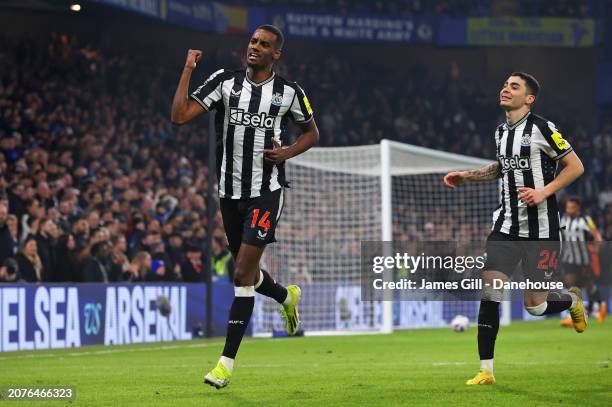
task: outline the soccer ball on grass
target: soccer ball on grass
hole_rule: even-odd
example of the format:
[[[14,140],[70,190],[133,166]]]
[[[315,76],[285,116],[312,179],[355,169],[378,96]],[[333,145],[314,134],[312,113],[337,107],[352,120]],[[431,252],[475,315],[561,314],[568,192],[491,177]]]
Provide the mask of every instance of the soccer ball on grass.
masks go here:
[[[452,320],[450,324],[450,325],[455,332],[462,332],[466,331],[469,327],[469,320],[466,316],[460,315],[456,315]]]

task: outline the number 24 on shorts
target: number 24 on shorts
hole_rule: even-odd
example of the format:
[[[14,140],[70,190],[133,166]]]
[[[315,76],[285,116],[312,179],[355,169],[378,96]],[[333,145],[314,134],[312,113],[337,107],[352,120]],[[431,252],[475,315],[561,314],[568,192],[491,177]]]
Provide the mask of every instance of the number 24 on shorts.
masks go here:
[[[547,250],[543,250],[539,253],[540,257],[537,268],[541,270],[547,270],[550,268],[556,268],[558,263],[557,252],[556,250],[551,251]]]
[[[270,217],[270,211],[265,211],[259,220],[259,222],[257,222],[258,217],[259,217],[260,210],[258,209],[254,209],[253,212],[253,217],[251,223],[251,228],[255,228],[257,226],[256,225],[262,228],[267,232],[269,229],[271,225],[270,224],[269,215]]]

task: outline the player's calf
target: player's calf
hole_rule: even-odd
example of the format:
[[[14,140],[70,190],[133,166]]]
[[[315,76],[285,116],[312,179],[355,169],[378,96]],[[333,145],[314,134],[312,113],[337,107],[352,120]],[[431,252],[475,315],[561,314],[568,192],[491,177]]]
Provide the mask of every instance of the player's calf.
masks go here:
[[[258,281],[255,285],[255,289],[258,293],[274,299],[280,304],[284,303],[288,296],[287,288],[277,283],[269,274],[266,270],[260,269]]]
[[[570,309],[574,303],[576,298],[575,294],[568,292],[550,292],[546,293],[538,292],[525,292],[525,298],[524,302],[525,310],[532,315],[536,316],[540,316],[560,313],[560,312]]]

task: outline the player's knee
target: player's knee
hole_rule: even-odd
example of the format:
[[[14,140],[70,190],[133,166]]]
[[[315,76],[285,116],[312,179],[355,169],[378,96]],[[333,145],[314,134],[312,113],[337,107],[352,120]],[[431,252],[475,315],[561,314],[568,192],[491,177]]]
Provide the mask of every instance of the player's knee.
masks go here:
[[[488,285],[483,288],[483,290],[481,300],[484,301],[488,301],[501,302],[503,298],[503,289],[495,289],[492,285]]]
[[[235,286],[246,286],[253,285],[253,281],[249,281],[252,280],[252,279],[246,268],[236,266],[234,272],[233,282]]]
[[[547,303],[546,301],[538,303],[537,304],[537,300],[525,299],[524,304],[525,310],[530,314],[534,316],[539,316],[543,315],[547,308]]]

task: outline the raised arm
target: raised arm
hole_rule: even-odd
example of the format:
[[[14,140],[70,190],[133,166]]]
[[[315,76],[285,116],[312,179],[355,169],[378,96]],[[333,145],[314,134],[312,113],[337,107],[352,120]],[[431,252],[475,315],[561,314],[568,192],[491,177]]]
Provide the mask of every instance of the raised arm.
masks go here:
[[[188,52],[186,62],[179,81],[173,100],[171,114],[171,120],[173,124],[181,125],[186,123],[206,111],[202,106],[193,99],[189,98],[188,94],[189,84],[192,72],[196,65],[202,54],[202,51],[189,49]]]
[[[464,171],[457,171],[448,173],[444,178],[444,185],[451,189],[465,182],[486,181],[495,180],[502,177],[501,167],[498,161],[488,165],[477,169]]]

